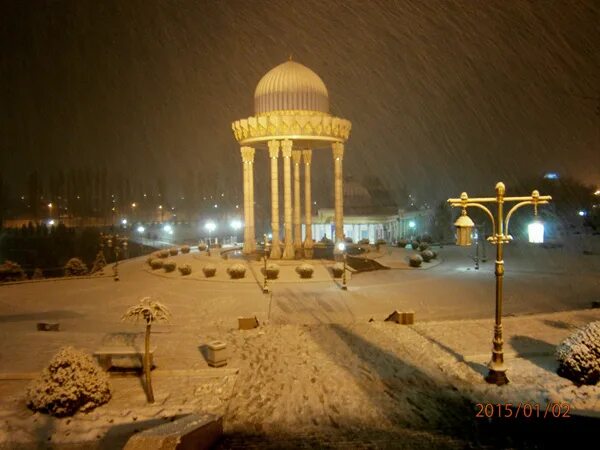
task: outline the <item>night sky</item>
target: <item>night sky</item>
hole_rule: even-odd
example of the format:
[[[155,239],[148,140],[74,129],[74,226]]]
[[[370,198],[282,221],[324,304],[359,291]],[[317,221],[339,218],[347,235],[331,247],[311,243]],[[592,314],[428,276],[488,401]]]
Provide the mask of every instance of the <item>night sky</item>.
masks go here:
[[[231,131],[231,121],[253,115],[253,92],[261,76],[290,56],[319,74],[330,92],[331,113],[352,120],[353,127],[346,154],[344,171],[358,179],[376,175],[395,193],[404,183],[423,200],[454,196],[464,189],[479,195],[491,195],[498,179],[509,184],[516,178],[554,171],[600,185],[600,3],[596,1],[338,1],[326,0],[232,1],[76,0],[70,1],[0,0],[0,168],[10,182],[24,181],[28,171],[102,165],[150,180],[162,174],[175,186],[187,170],[203,172],[225,191],[230,183],[242,184],[240,151]],[[333,161],[329,150],[315,156],[316,198],[330,182]],[[267,152],[257,156],[256,179],[268,179]]]

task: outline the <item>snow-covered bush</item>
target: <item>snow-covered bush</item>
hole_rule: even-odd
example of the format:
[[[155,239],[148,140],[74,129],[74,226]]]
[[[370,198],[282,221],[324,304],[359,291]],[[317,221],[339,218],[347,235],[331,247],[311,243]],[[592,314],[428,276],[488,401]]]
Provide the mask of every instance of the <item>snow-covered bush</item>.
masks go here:
[[[242,264],[237,263],[230,266],[227,268],[227,272],[229,275],[231,279],[239,279],[244,278],[246,270],[246,267]]]
[[[46,278],[44,276],[44,274],[41,268],[36,268],[33,273],[32,275],[32,279],[37,280]]]
[[[358,241],[358,244],[364,245],[368,245],[370,242],[368,238],[363,238]]]
[[[176,269],[176,265],[175,261],[171,260],[167,260],[163,262],[163,267],[166,273],[167,272],[172,272]]]
[[[202,270],[206,278],[215,276],[217,268],[215,265],[211,264],[205,264],[207,265],[203,266]]]
[[[174,247],[173,247],[168,250],[170,255],[173,256],[177,255],[179,251],[178,248]]]
[[[186,254],[190,252],[190,246],[186,245],[182,246],[180,250],[182,254]]]
[[[201,251],[206,251],[208,247],[207,247],[206,243],[202,242],[201,241],[198,245],[198,250]]]
[[[424,251],[428,249],[429,249],[429,244],[425,242],[421,242],[419,245],[419,249],[420,251]]]
[[[188,264],[184,264],[178,267],[179,272],[180,270],[181,275],[187,275],[191,274],[192,270],[191,266]]]
[[[97,254],[92,268],[91,273],[94,273],[102,271],[103,269],[107,264],[104,254],[104,253],[101,249]]]
[[[592,385],[597,383],[600,379],[600,321],[594,321],[579,329],[557,346],[556,353],[556,357],[559,363],[558,374],[573,381],[578,385],[585,384]]]
[[[427,249],[432,252],[433,255],[433,259],[436,259],[438,255],[439,254],[435,251],[431,249]]]
[[[158,257],[163,259],[168,258],[169,254],[169,250],[164,249],[166,250],[161,250],[157,252]]]
[[[73,415],[78,411],[87,412],[107,402],[111,397],[109,380],[107,375],[90,356],[83,352],[70,347],[63,347],[51,360],[48,367],[43,370],[40,377],[32,382],[27,392],[27,404],[32,410],[46,413],[60,417]]]
[[[434,253],[430,250],[427,249],[423,251],[420,254],[424,262],[430,262],[434,257]]]
[[[19,264],[10,260],[6,260],[0,267],[0,281],[20,281],[25,279],[25,273]]]
[[[266,269],[266,275],[269,280],[275,279],[279,276],[280,269],[279,265],[278,265],[274,263],[268,263]]]
[[[403,238],[399,240],[398,239],[397,246],[401,248],[405,248],[408,244],[408,240],[407,240]]]
[[[64,276],[78,276],[85,275],[88,271],[87,267],[80,258],[72,258],[64,265]]]
[[[309,264],[305,263],[303,263],[296,267],[295,271],[299,274],[301,278],[307,279],[312,277],[314,270],[313,266]]]
[[[337,263],[332,266],[332,271],[334,278],[338,278],[342,277],[344,271],[344,267],[342,263]]]
[[[423,261],[423,259],[421,255],[418,254],[414,254],[410,256],[409,261],[409,265],[412,267],[420,267]]]
[[[417,241],[412,241],[411,244],[411,248],[414,250],[418,250],[419,246],[419,242]]]
[[[351,244],[353,243],[353,239],[350,237],[345,237],[344,240],[345,243],[349,243]]]
[[[433,239],[431,235],[429,234],[424,234],[421,239],[421,242],[429,243],[429,244],[433,243]]]
[[[162,268],[164,263],[163,264],[163,260],[159,258],[155,258],[150,261],[150,265],[153,270],[156,270]]]

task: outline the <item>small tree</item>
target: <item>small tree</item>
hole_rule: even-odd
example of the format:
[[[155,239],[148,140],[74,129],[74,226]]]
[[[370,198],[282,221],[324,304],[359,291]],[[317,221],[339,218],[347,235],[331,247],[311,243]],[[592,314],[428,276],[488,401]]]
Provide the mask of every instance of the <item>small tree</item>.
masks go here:
[[[65,276],[81,276],[87,274],[87,267],[85,263],[81,259],[77,258],[72,258],[64,265],[64,272]]]
[[[143,320],[146,324],[145,337],[144,370],[147,392],[147,399],[149,403],[154,403],[154,396],[151,381],[151,373],[149,353],[150,347],[150,336],[152,323],[156,321],[168,321],[171,315],[169,309],[161,303],[149,297],[143,297],[138,304],[129,308],[122,317],[122,321],[134,321]]]
[[[91,273],[95,273],[103,270],[103,269],[107,264],[104,254],[104,253],[101,249],[96,256],[91,272]]]

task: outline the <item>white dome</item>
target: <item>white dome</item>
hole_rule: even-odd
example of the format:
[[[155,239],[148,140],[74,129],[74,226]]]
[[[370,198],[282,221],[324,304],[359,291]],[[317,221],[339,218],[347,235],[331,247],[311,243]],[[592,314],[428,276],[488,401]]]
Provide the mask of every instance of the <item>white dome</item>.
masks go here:
[[[255,104],[255,115],[274,111],[284,111],[295,110],[329,112],[329,104],[327,88],[319,76],[308,67],[291,60],[277,66],[264,75],[257,85],[254,96]]]

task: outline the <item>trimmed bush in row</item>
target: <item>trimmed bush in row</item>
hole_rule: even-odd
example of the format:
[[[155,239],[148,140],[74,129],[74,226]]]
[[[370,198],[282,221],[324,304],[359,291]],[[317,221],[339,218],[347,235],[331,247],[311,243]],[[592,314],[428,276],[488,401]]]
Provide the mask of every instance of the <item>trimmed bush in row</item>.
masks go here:
[[[186,245],[182,246],[180,250],[182,254],[186,254],[190,252],[190,246]]]
[[[176,265],[175,261],[171,260],[167,260],[163,262],[163,267],[166,273],[167,272],[172,272],[176,269]]]
[[[187,275],[191,274],[192,270],[191,266],[189,264],[186,264],[179,266],[178,269],[182,276],[183,275]]]
[[[231,279],[239,279],[244,278],[246,270],[246,267],[242,264],[237,263],[230,266],[227,268],[227,272],[229,275]]]
[[[203,274],[204,272],[205,277],[209,278],[210,277],[214,277],[217,269],[215,265],[211,264],[207,264],[202,268]]]
[[[412,267],[420,267],[423,261],[423,259],[421,255],[418,254],[414,254],[410,256],[409,261],[409,265]]]
[[[306,279],[311,278],[313,274],[314,270],[313,266],[309,264],[305,263],[302,264],[298,266],[297,266],[295,270],[299,274],[301,278]]]

